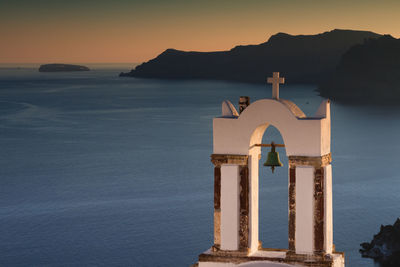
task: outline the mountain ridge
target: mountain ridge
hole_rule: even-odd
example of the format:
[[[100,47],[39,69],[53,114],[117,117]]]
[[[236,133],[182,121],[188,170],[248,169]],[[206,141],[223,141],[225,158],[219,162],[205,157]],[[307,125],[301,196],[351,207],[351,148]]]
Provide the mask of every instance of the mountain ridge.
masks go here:
[[[365,39],[382,37],[382,35],[367,31],[360,31],[337,29],[314,35],[292,35],[280,32],[269,37],[266,42],[257,45],[238,45],[229,50],[210,52],[184,51],[169,48],[154,58],[137,66],[129,72],[119,74],[123,76],[145,78],[174,79],[199,79],[222,80],[255,83],[264,83],[267,75],[274,71],[280,71],[283,76],[292,83],[317,83],[323,80],[333,72],[341,57],[351,46],[362,43]]]

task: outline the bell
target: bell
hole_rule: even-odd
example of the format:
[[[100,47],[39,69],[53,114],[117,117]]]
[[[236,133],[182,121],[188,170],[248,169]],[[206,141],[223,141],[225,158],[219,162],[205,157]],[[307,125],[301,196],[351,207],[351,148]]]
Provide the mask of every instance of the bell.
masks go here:
[[[272,167],[271,168],[273,174],[274,172],[275,167],[280,167],[284,165],[280,162],[279,155],[279,153],[275,151],[275,145],[272,141],[271,146],[271,150],[268,154],[268,156],[266,162],[265,161],[264,166]]]

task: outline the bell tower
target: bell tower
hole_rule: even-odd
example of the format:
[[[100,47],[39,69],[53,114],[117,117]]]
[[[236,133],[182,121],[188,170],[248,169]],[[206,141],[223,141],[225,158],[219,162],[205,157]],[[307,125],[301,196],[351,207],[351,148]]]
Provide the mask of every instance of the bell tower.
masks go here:
[[[284,79],[276,72],[267,81],[273,85],[273,97],[269,99],[262,99],[250,104],[248,100],[240,102],[248,102],[239,115],[232,103],[228,101],[222,102],[222,115],[213,119],[213,153],[210,158],[214,166],[214,243],[210,249],[199,255],[198,267],[219,267],[244,266],[256,262],[258,266],[285,266],[344,267],[344,253],[336,252],[333,243],[332,200],[332,173],[330,143],[331,136],[330,101],[323,101],[314,116],[308,117],[293,102],[279,98],[279,84],[284,84]],[[272,146],[261,143],[263,134],[270,124],[281,132],[289,162],[288,193],[288,247],[284,249],[263,248],[259,240],[259,223],[258,219],[259,207],[259,162],[262,146]],[[273,143],[273,148],[278,145]],[[277,162],[275,158],[271,162]]]

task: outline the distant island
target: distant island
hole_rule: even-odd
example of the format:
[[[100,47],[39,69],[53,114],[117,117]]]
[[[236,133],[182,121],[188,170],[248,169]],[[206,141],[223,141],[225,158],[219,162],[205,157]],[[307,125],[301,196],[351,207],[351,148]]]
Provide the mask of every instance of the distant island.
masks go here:
[[[88,67],[79,65],[63,64],[44,64],[39,67],[39,72],[61,72],[80,71],[89,71],[90,69]]]
[[[381,35],[368,31],[336,30],[314,35],[291,35],[284,33],[279,33],[271,36],[267,42],[256,45],[237,46],[228,51],[214,52],[190,52],[168,49],[155,58],[138,66],[130,72],[120,74],[120,76],[127,76],[143,78],[182,79],[202,79],[223,80],[254,83],[265,83],[266,77],[274,71],[278,71],[291,83],[310,83],[314,84],[325,80],[335,69],[344,53],[352,46],[363,43],[365,39],[382,37]]]

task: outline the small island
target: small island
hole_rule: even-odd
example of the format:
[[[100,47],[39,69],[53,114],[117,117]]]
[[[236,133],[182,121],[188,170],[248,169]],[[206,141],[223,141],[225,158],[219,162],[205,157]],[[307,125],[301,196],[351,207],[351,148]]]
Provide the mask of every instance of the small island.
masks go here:
[[[39,67],[39,72],[61,72],[80,71],[89,71],[90,69],[88,67],[79,65],[63,64],[44,64]]]

